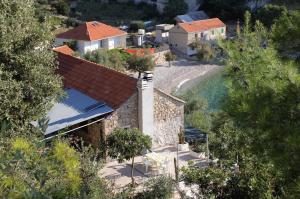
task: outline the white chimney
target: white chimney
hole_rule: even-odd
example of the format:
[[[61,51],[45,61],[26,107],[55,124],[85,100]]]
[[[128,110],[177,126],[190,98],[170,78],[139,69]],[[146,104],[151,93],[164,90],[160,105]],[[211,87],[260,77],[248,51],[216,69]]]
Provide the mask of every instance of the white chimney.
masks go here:
[[[138,110],[139,124],[139,128],[144,134],[149,135],[153,140],[154,128],[154,98],[153,79],[153,75],[151,71],[145,71],[144,74],[143,78],[140,78],[137,85],[138,89]]]

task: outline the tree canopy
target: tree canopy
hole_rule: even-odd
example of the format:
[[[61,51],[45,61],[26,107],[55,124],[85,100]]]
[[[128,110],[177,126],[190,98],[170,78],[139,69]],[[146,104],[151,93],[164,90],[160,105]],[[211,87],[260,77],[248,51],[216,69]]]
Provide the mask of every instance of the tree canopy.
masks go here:
[[[169,21],[173,21],[176,16],[179,15],[185,14],[188,10],[188,6],[184,0],[168,0],[168,2],[164,8],[164,13],[163,13],[166,18],[168,18]]]
[[[134,157],[140,155],[145,151],[150,149],[152,144],[151,142],[151,138],[148,136],[143,134],[137,129],[116,129],[114,132],[107,137],[107,145],[108,155],[113,158],[117,159],[119,162],[123,162],[123,161],[132,159],[132,166],[131,170],[132,184],[134,184],[133,172],[134,170]]]
[[[31,122],[42,118],[46,112],[51,106],[55,100],[57,100],[61,93],[61,78],[53,73],[56,67],[54,54],[49,50],[52,38],[47,24],[43,24],[39,23],[35,16],[34,5],[34,0],[28,0],[21,1],[13,0],[1,0],[0,5],[0,97],[1,102],[0,109],[0,122],[3,128],[18,130],[15,132],[26,132]]]
[[[210,131],[210,149],[215,157],[220,158],[220,163],[203,171],[195,171],[185,170],[185,177],[195,183],[199,184],[201,192],[210,196],[225,198],[238,197],[234,194],[242,194],[244,198],[294,197],[299,197],[299,184],[300,174],[299,170],[300,158],[300,122],[300,75],[292,64],[283,62],[273,46],[267,29],[259,22],[252,26],[249,13],[246,13],[244,27],[235,40],[220,42],[225,54],[228,95],[221,113],[216,114],[212,119]]]

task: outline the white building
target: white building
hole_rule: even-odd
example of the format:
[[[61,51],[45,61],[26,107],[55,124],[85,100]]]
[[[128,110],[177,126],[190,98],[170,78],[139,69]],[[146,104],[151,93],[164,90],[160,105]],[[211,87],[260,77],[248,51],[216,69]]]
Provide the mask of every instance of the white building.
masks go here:
[[[170,47],[187,55],[193,55],[197,53],[197,51],[191,44],[198,41],[213,41],[219,38],[226,38],[226,26],[220,19],[216,18],[194,21],[187,23],[179,23],[169,31],[169,43]]]
[[[84,54],[90,51],[101,49],[127,48],[126,47],[126,37],[127,33],[117,28],[99,22],[93,21],[95,22],[87,22],[66,32],[56,35],[55,45],[60,46],[66,43],[74,41],[76,44],[77,51],[82,54]]]

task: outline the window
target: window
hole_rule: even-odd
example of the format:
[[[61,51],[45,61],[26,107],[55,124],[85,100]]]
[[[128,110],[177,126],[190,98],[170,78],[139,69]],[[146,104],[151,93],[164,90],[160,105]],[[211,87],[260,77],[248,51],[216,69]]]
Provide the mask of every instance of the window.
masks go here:
[[[221,28],[221,33],[224,33],[224,28]]]
[[[198,40],[198,34],[196,32],[195,37],[195,39]]]
[[[201,38],[203,38],[204,37],[204,33],[202,31],[201,33]]]
[[[213,31],[212,29],[211,34],[214,35],[214,30]]]
[[[100,40],[99,42],[100,44],[101,49],[103,46],[103,40]]]

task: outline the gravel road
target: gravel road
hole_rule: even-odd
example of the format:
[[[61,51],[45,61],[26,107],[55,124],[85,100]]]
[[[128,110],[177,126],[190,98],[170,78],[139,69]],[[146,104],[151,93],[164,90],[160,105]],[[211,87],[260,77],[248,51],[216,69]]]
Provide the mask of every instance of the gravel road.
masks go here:
[[[198,78],[207,74],[221,67],[222,66],[206,64],[201,64],[200,62],[194,61],[189,61],[184,59],[182,60],[174,61],[171,67],[168,67],[168,64],[157,66],[154,71],[154,86],[168,93],[172,93],[170,92],[175,91],[178,89],[184,84],[193,79]]]

